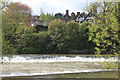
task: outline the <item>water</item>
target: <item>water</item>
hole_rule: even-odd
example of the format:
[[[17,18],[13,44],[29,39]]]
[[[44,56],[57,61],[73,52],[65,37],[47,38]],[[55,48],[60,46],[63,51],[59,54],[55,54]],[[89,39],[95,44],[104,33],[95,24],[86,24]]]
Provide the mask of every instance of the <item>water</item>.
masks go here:
[[[13,55],[9,57],[7,56],[3,56],[2,60],[0,60],[2,62],[67,62],[74,61],[89,62],[99,62],[97,61],[101,62],[106,61],[111,61],[115,62],[118,61],[118,58],[112,57],[111,56],[108,60],[106,56],[98,57],[94,56],[90,56],[76,55]]]
[[[100,57],[100,58],[93,55],[8,55],[6,56],[2,56],[0,66],[2,66],[2,72],[0,76],[5,78],[6,77],[14,77],[18,76],[29,77],[27,76],[31,77],[32,75],[32,77],[36,76],[41,78],[42,77],[51,78],[49,77],[56,78],[54,77],[60,78],[64,76],[65,77],[69,78],[73,77],[73,78],[82,76],[84,74],[83,78],[84,77],[86,77],[85,74],[90,75],[92,73],[97,75],[98,73],[101,74],[106,75],[102,72],[106,72],[107,73],[106,76],[109,72],[109,74],[117,76],[117,71],[119,70],[113,70],[111,69],[109,70],[104,67],[102,62],[107,61],[111,62],[111,64],[118,61],[118,59],[114,57],[107,58],[106,56]],[[96,75],[91,75],[91,77],[94,77]]]
[[[93,79],[95,80],[96,77],[96,80],[98,79],[99,80],[99,79],[102,80],[106,80],[108,77],[108,80],[115,80],[111,78],[113,78],[117,79],[118,77],[118,71],[101,71],[99,72],[89,72],[85,73],[87,72],[77,73],[72,73],[58,74],[43,75],[37,75],[33,76],[35,75],[27,76],[13,77],[3,77],[3,80],[20,80],[18,79],[25,80],[41,80],[42,77],[43,79],[42,80],[50,79],[51,80],[51,79],[54,80],[56,78],[57,79],[62,78],[62,80],[66,79],[65,80],[67,79],[65,78],[69,78],[70,80],[70,78],[74,80],[76,80],[77,77],[78,79],[81,78],[86,78],[86,79],[87,80],[87,78],[95,78]],[[76,79],[73,79],[74,78]],[[101,78],[103,79],[100,79]]]

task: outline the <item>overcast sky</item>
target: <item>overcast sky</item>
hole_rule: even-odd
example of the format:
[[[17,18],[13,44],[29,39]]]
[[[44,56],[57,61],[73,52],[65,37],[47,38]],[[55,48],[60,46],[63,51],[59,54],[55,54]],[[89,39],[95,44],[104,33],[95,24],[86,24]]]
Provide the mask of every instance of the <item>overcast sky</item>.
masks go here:
[[[79,12],[77,11],[83,12],[83,8],[87,6],[89,4],[88,1],[89,0],[11,0],[15,2],[16,2],[20,1],[19,2],[26,4],[30,7],[32,8],[32,12],[34,12],[31,14],[35,15],[39,15],[40,13],[41,8],[45,13],[53,13],[54,14],[60,12],[60,13],[64,13],[65,15],[65,10],[69,9],[68,10],[71,12],[69,13],[74,12],[76,12],[74,13]]]

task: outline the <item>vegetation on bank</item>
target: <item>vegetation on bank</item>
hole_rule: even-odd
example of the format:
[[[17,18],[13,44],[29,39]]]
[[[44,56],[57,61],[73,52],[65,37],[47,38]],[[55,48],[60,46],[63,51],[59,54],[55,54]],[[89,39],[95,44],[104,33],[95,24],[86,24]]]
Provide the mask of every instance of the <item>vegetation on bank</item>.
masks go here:
[[[50,20],[46,20],[46,22],[50,22],[48,27],[48,31],[42,31],[36,32],[36,30],[33,26],[32,28],[27,21],[31,19],[31,15],[27,16],[25,15],[32,11],[31,10],[26,4],[23,8],[23,4],[17,3],[11,3],[7,5],[7,10],[3,11],[2,14],[2,29],[3,37],[2,35],[3,44],[3,48],[2,53],[5,54],[9,54],[16,53],[14,54],[20,53],[18,54],[29,53],[73,53],[83,51],[92,52],[93,54],[94,50],[97,54],[104,53],[108,53],[118,55],[120,52],[120,41],[119,36],[120,32],[119,23],[120,19],[119,17],[120,11],[120,7],[119,9],[120,2],[105,2],[103,3],[97,3],[91,4],[89,8],[87,8],[88,12],[92,13],[93,16],[94,14],[94,18],[93,22],[87,22],[79,23],[72,21],[66,23],[62,21],[59,19],[54,19],[51,17],[50,16]],[[43,17],[46,17],[44,13],[42,13],[40,18],[43,19]],[[93,10],[98,10],[99,8],[99,13],[95,13],[95,11]],[[48,16],[47,19],[49,18]]]
[[[95,3],[89,6],[93,6],[93,11],[95,8],[100,10],[97,10],[100,12],[98,13],[92,13],[95,17],[94,22],[90,28],[89,27],[90,31],[90,35],[89,40],[91,40],[96,44],[95,49],[97,54],[106,53],[113,54],[117,56],[118,56],[118,55],[120,52],[120,36],[119,38],[120,34],[120,17],[119,19],[120,13],[120,2],[103,2],[99,3]]]

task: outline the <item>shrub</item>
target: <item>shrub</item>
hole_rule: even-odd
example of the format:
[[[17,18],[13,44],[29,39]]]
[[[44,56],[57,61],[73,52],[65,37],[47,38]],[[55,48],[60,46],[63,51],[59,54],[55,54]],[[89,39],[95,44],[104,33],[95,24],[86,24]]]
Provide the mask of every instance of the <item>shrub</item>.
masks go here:
[[[23,52],[21,53],[47,53],[48,49],[47,51],[48,40],[48,36],[49,32],[38,32],[40,33],[35,33],[27,34],[26,36],[26,40],[24,41],[27,41],[25,46],[22,50]]]
[[[61,48],[63,44],[64,33],[65,23],[62,21],[58,19],[56,19],[52,21],[51,22],[48,27],[50,34],[49,35],[51,42],[50,40],[49,46],[49,50],[54,53],[58,53],[63,52],[61,49]]]
[[[67,50],[65,51],[69,52],[73,50],[78,50],[79,44],[79,23],[71,21],[72,22],[68,22],[65,27],[64,34],[64,40],[63,38],[64,48],[63,46],[64,50]]]

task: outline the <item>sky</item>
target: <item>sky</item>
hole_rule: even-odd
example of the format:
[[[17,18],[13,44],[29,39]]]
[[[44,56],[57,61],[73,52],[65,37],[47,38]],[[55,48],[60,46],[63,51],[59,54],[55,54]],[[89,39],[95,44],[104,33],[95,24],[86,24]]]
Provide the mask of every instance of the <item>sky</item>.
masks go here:
[[[44,13],[52,13],[50,14],[54,13],[53,14],[57,13],[61,12],[59,13],[65,14],[65,11],[68,9],[70,13],[69,14],[72,12],[76,12],[74,13],[79,12],[83,12],[85,7],[89,4],[89,1],[87,0],[11,0],[14,2],[20,2],[26,4],[31,8],[32,8],[32,14],[35,15],[40,15],[40,13],[41,9],[42,9]]]

